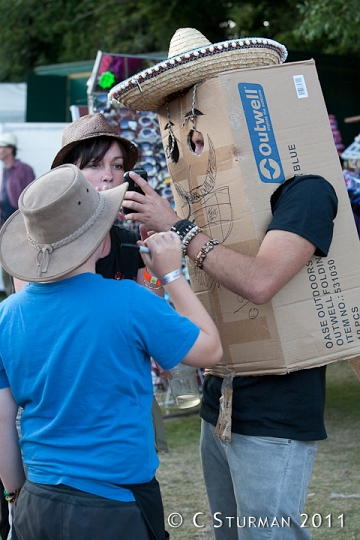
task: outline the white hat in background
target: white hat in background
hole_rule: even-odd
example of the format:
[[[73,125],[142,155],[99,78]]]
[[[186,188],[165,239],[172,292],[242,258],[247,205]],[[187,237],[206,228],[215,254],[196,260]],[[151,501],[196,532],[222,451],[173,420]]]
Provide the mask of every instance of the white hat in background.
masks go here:
[[[7,132],[5,133],[0,134],[0,147],[12,147],[17,148],[17,138],[14,134]]]

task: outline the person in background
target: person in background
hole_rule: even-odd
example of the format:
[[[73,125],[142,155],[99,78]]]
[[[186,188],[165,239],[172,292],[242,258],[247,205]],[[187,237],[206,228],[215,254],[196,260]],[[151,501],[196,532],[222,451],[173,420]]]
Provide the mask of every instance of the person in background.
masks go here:
[[[102,253],[107,234],[114,222],[127,187],[126,183],[110,190],[96,191],[76,166],[68,164],[56,168],[39,178],[21,194],[18,211],[7,221],[0,234],[0,260],[9,273],[28,283],[21,291],[0,303],[0,473],[12,511],[14,540],[97,540],[103,537],[106,522],[106,540],[165,540],[164,516],[160,491],[155,475],[159,462],[155,449],[151,417],[153,393],[150,358],[154,358],[164,369],[170,369],[181,361],[188,365],[201,367],[215,365],[221,357],[222,349],[218,332],[211,318],[193,292],[182,272],[182,248],[178,236],[172,232],[154,234],[144,242],[151,252],[141,254],[151,273],[158,276],[176,308],[131,280],[107,280],[95,273],[95,263]],[[18,406],[23,407],[22,434],[19,445],[15,423]],[[27,469],[27,480],[24,475],[23,461]]]
[[[0,158],[3,163],[3,170],[1,190],[0,209],[0,225],[2,226],[8,218],[18,207],[18,200],[21,193],[29,183],[30,183],[36,178],[32,167],[16,158],[17,148],[18,143],[17,138],[13,133],[5,132],[0,135]],[[7,296],[12,293],[12,284],[10,279],[6,272],[2,269],[2,274],[5,290]]]

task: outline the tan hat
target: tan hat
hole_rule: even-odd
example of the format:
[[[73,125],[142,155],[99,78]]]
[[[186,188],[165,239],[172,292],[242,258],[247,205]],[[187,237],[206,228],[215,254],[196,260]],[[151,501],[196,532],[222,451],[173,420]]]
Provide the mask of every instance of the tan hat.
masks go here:
[[[12,147],[17,148],[17,137],[13,134],[9,132],[5,132],[0,134],[0,147]]]
[[[63,164],[63,160],[68,153],[80,142],[89,139],[105,136],[111,137],[119,140],[127,153],[127,160],[129,171],[134,167],[138,159],[138,150],[136,146],[126,139],[121,137],[118,132],[106,119],[102,113],[96,113],[83,116],[73,122],[66,127],[63,133],[62,140],[62,147],[55,157],[51,167],[53,168]]]
[[[287,50],[283,45],[271,39],[257,38],[249,38],[237,39],[213,44],[202,34],[194,28],[179,28],[171,39],[169,50],[168,59],[153,66],[135,75],[112,88],[109,94],[109,99],[112,104],[121,103],[125,106],[135,110],[157,110],[166,102],[174,98],[178,92],[191,87],[195,84],[223,72],[231,70],[274,65],[284,62],[287,57]]]
[[[35,180],[21,193],[19,200],[19,208],[5,223],[0,232],[0,256],[1,264],[9,274],[23,281],[45,282],[54,280],[71,272],[86,262],[99,246],[114,222],[122,202],[128,183],[100,193],[88,182],[78,167],[70,163],[54,169]]]

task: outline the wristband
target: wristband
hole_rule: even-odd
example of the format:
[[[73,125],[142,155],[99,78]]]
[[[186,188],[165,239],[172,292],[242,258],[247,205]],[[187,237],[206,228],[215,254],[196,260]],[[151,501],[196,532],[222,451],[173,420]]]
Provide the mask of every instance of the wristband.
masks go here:
[[[182,273],[182,268],[179,268],[175,270],[171,272],[170,272],[159,278],[160,280],[161,285],[164,286],[184,276],[183,271]]]
[[[146,267],[144,269],[144,284],[147,283],[148,283],[151,285],[153,285],[153,287],[147,287],[150,288],[155,288],[153,289],[160,288],[161,286],[161,284],[158,278],[149,274],[149,273]]]
[[[202,230],[199,226],[195,225],[194,225],[187,234],[183,237],[182,242],[182,247],[183,255],[186,256],[187,254],[187,249],[189,244],[194,237],[201,232],[202,232]]]
[[[155,286],[157,285],[150,286],[148,282],[145,279],[143,282],[144,286],[150,290],[158,290],[162,288],[161,284],[160,286]]]
[[[4,491],[4,496],[6,501],[11,504],[12,503],[16,502],[17,499],[20,493],[21,487],[19,488],[14,490],[13,492],[9,493],[5,490]]]
[[[194,223],[186,219],[179,221],[172,226],[170,230],[176,233],[177,233],[181,240],[183,240],[183,239],[186,235],[195,225]]]
[[[217,240],[213,239],[205,243],[200,250],[195,259],[195,266],[201,269],[202,269],[203,263],[205,259],[207,254],[214,248],[214,246],[219,244],[221,243]]]

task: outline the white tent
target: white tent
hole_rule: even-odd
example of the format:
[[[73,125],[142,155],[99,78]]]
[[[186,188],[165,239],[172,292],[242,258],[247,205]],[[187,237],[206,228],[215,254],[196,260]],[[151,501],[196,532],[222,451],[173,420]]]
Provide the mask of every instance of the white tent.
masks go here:
[[[40,176],[48,171],[56,154],[61,147],[62,132],[68,124],[66,123],[37,123],[15,122],[0,122],[0,133],[6,132],[10,132],[16,135],[18,139],[17,157],[32,166],[36,177]],[[0,183],[2,178],[2,163],[0,160]],[[4,289],[0,271],[0,290]]]
[[[0,122],[25,122],[26,118],[26,99],[27,87],[26,83],[0,83]]]

